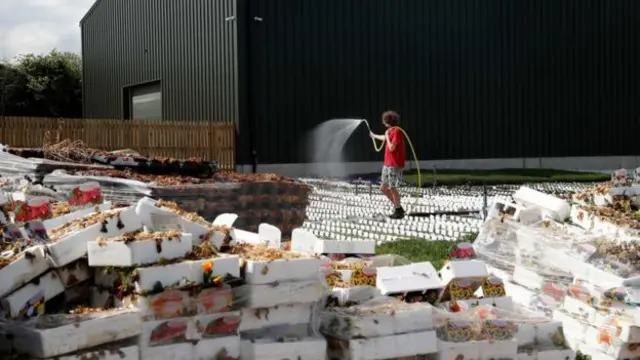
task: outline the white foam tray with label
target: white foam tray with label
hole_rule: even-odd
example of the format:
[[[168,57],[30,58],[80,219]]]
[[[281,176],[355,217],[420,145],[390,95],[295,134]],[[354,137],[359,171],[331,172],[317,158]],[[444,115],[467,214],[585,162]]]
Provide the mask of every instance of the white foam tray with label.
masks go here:
[[[40,298],[44,298],[45,302],[64,292],[65,288],[57,272],[52,270],[40,276],[37,283],[32,282],[24,286],[2,299],[0,301],[3,310],[7,313],[9,317],[14,318],[19,316],[22,309],[30,304],[35,302]]]

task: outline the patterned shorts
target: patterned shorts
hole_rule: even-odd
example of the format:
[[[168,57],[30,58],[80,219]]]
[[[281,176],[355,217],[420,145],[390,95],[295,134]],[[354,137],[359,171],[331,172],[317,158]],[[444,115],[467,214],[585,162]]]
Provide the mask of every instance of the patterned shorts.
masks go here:
[[[389,188],[398,188],[403,180],[403,169],[399,168],[384,166],[382,169],[381,177],[381,181],[382,185],[386,185]]]

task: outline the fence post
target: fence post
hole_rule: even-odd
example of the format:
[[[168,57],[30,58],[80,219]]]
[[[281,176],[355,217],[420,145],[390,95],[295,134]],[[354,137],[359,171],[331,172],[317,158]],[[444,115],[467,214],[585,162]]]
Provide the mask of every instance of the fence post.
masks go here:
[[[216,150],[217,145],[216,136],[216,132],[215,123],[211,122],[209,124],[209,161],[217,160],[219,161],[216,157]],[[221,168],[225,166],[224,164],[219,164]]]
[[[482,213],[483,217],[483,220],[486,220],[488,213],[488,191],[486,183],[486,181],[484,181],[483,184],[483,209]]]

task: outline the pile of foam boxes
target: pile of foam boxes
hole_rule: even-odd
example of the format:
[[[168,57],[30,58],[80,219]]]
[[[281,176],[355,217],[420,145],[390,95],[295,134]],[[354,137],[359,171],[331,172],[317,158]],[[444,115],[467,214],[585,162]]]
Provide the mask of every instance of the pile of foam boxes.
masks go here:
[[[11,233],[4,237],[13,240],[16,249],[4,252],[0,277],[1,303],[4,321],[0,323],[0,351],[9,358],[66,359],[89,358],[114,359],[192,359],[201,360],[252,359],[270,360],[381,359],[416,358],[451,360],[468,359],[565,359],[573,353],[565,348],[561,324],[535,315],[514,305],[504,282],[474,255],[471,244],[459,244],[452,252],[452,259],[438,272],[429,261],[399,266],[374,258],[369,261],[375,286],[356,286],[328,289],[324,270],[347,254],[374,255],[375,241],[354,242],[319,239],[302,229],[293,232],[290,250],[284,250],[279,229],[263,223],[256,234],[233,228],[235,214],[223,214],[211,223],[146,197],[132,206],[115,208],[104,202],[76,208],[66,214],[22,227],[10,227]],[[340,270],[345,284],[351,280],[352,270]],[[17,224],[13,206],[4,220]],[[261,252],[244,252],[250,248]]]
[[[610,186],[600,186],[582,194],[574,196],[570,205],[567,201],[523,187],[513,195],[515,203],[499,202],[493,205],[482,231],[474,245],[479,254],[490,264],[491,270],[505,280],[505,288],[512,297],[516,305],[525,308],[535,314],[551,318],[563,330],[564,340],[552,325],[536,326],[538,333],[549,333],[541,336],[548,339],[550,333],[554,347],[562,341],[572,349],[602,360],[631,359],[640,357],[640,314],[637,307],[640,302],[640,269],[627,259],[618,262],[604,250],[594,247],[598,242],[622,246],[633,246],[640,241],[640,232],[617,221],[613,217],[605,218],[596,210],[624,197],[637,203],[638,183],[630,184],[625,171],[615,171]],[[540,336],[535,341],[536,347],[540,347]]]
[[[3,319],[1,335],[5,337],[0,351],[43,359],[99,358],[128,359],[281,359],[286,358],[325,359],[327,341],[318,333],[314,318],[326,290],[319,274],[320,261],[317,257],[303,254],[291,259],[242,259],[236,254],[206,252],[239,243],[280,245],[280,231],[266,223],[257,234],[231,228],[236,215],[223,214],[211,224],[199,222],[165,207],[146,197],[133,206],[113,210],[106,204],[75,211],[63,217],[43,222],[52,236],[47,242],[26,248],[6,259],[12,261],[0,270],[3,280]],[[70,297],[72,287],[82,285],[75,299]]]

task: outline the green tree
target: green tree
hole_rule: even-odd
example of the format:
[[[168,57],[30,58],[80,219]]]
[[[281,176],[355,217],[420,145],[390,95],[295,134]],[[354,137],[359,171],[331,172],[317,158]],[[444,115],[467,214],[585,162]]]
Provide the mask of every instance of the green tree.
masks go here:
[[[80,55],[54,50],[45,55],[35,55],[31,54],[22,56],[13,67],[25,78],[28,95],[29,109],[30,115],[77,118],[82,116],[82,101],[81,96],[82,88],[81,69],[82,65]]]
[[[33,115],[31,109],[33,105],[32,96],[27,87],[27,77],[14,66],[7,62],[0,62],[0,116],[6,115],[11,116],[26,116]]]

